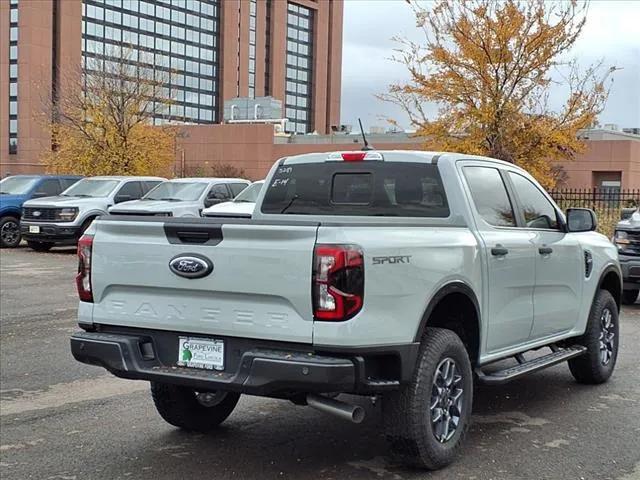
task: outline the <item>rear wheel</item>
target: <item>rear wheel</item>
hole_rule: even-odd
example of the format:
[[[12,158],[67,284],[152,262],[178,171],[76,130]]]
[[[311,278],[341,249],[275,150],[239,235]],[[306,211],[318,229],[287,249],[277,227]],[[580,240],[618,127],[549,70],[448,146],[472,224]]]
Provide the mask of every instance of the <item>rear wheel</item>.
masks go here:
[[[28,246],[32,249],[36,251],[43,252],[49,251],[54,245],[53,243],[49,242],[27,241]]]
[[[385,396],[383,402],[383,413],[387,438],[393,456],[403,463],[411,466],[433,470],[444,467],[453,461],[458,451],[469,424],[472,405],[473,386],[471,365],[468,354],[460,338],[453,331],[437,328],[427,328],[421,348],[417,367],[412,382],[397,391]]]
[[[212,392],[197,391],[191,388],[155,382],[151,382],[151,389],[152,396],[156,409],[163,419],[170,424],[188,431],[194,431],[206,433],[212,430],[222,423],[233,411],[239,399],[240,395],[236,393],[218,391]]]
[[[618,307],[611,293],[605,290],[600,290],[597,294],[591,309],[585,333],[578,339],[577,343],[587,348],[586,353],[568,361],[569,368],[576,381],[585,384],[597,384],[606,382],[612,374],[616,364],[619,342]]]
[[[638,289],[635,289],[631,290],[624,290],[622,294],[622,303],[626,305],[631,305],[635,303],[638,297],[639,291]]]
[[[14,248],[19,245],[21,238],[19,223],[18,219],[11,216],[0,218],[0,246],[4,248]]]

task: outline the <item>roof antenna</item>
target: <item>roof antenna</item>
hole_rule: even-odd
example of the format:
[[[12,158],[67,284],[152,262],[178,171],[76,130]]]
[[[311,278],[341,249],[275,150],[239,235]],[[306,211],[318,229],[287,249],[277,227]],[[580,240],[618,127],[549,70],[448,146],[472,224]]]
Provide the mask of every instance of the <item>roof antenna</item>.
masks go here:
[[[361,120],[359,117],[358,120],[364,145],[363,146],[361,150],[366,151],[373,150],[373,149],[369,144],[366,138],[362,124]]]

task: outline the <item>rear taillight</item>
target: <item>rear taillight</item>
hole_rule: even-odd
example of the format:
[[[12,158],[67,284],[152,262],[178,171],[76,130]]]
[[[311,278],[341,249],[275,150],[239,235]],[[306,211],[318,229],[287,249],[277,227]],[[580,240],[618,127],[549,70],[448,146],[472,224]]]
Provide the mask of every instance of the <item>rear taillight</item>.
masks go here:
[[[83,235],[78,242],[77,252],[79,261],[78,268],[78,273],[76,277],[76,284],[80,301],[93,303],[93,298],[91,280],[91,267],[92,255],[93,235]]]
[[[316,245],[314,253],[313,292],[314,314],[315,320],[339,321],[348,320],[357,314],[363,306],[364,290],[364,266],[362,250],[358,246],[352,245]]]

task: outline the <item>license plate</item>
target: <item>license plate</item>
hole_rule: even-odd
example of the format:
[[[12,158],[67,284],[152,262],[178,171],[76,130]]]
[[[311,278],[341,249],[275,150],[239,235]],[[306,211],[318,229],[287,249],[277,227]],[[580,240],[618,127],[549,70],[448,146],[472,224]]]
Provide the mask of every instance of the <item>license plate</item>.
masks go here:
[[[29,226],[29,233],[32,233],[36,234],[40,233],[40,226]]]
[[[224,370],[224,340],[207,339],[188,337],[179,337],[178,354],[178,359],[177,363],[179,366],[197,368],[212,370]]]

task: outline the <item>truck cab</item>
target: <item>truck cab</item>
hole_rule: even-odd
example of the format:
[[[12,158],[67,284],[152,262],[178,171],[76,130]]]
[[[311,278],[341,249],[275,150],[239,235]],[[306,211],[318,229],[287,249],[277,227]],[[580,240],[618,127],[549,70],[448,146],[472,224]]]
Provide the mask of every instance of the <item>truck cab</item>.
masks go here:
[[[21,240],[19,224],[22,213],[22,204],[28,200],[57,195],[82,178],[81,176],[67,175],[16,175],[7,177],[0,182],[0,246],[6,248],[14,248],[18,246]]]

